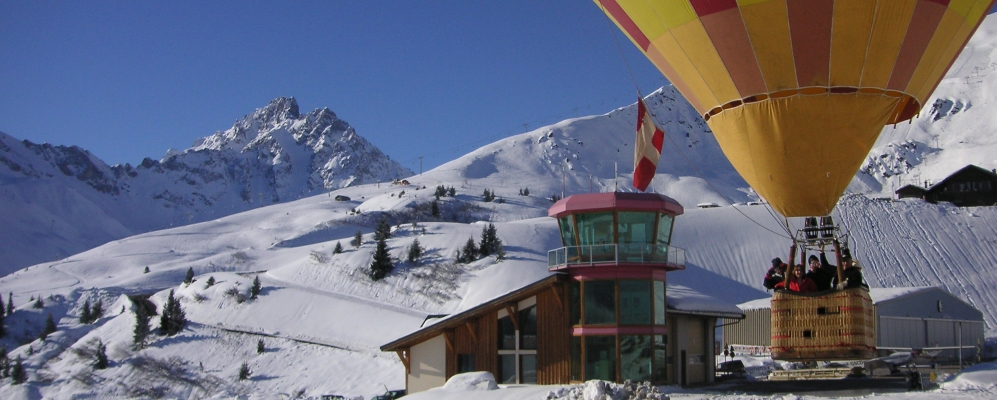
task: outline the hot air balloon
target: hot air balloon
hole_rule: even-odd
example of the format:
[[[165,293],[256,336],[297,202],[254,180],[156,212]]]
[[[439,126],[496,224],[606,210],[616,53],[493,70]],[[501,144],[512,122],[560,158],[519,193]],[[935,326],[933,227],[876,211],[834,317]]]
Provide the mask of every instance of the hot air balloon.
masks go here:
[[[775,210],[787,217],[806,217],[805,227],[797,233],[790,251],[790,272],[798,249],[805,260],[807,250],[833,246],[837,255],[837,280],[842,281],[842,245],[848,245],[829,216],[838,199],[856,173],[885,125],[906,121],[916,116],[996,0],[593,0],[703,116],[734,168]],[[772,299],[772,359],[800,361],[866,359],[875,355],[875,328],[870,295],[864,287],[805,294],[777,290]]]
[[[726,156],[744,179],[783,216],[790,217],[828,215],[855,174],[885,125],[908,120],[916,115],[995,1],[987,0],[594,0],[699,112],[710,126]]]

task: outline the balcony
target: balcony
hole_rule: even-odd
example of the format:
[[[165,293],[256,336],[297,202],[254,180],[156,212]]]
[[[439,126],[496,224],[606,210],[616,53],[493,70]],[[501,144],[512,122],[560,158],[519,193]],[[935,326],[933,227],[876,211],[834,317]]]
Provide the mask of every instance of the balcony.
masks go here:
[[[670,246],[643,244],[602,244],[598,245],[572,246],[555,249],[548,252],[548,268],[553,269],[560,269],[564,267],[598,265],[644,265],[653,264],[684,268],[685,262],[684,249]]]

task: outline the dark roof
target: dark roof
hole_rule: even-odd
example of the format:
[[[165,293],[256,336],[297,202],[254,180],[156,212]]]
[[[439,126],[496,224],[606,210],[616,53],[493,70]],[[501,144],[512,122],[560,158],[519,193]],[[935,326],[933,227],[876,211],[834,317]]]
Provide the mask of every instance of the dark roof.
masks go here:
[[[909,191],[915,191],[924,192],[927,190],[919,186],[913,185],[908,184],[896,190],[895,193],[897,193]]]
[[[930,191],[934,191],[939,188],[943,187],[948,181],[962,174],[969,172],[975,172],[980,173],[986,175],[995,180],[997,180],[997,174],[992,171],[971,164],[951,174],[947,177],[941,181],[933,185],[926,190]]]

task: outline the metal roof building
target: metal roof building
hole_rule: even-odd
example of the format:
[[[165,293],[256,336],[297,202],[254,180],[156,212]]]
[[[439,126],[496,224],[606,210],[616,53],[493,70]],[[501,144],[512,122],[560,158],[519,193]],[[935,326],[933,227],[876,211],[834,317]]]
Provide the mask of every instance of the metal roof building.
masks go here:
[[[963,347],[961,354],[963,360],[975,360],[984,339],[985,323],[981,311],[940,287],[911,287],[907,288],[879,288],[869,290],[873,303],[876,326],[876,344],[882,356],[891,351],[924,350],[933,354],[937,351],[937,359],[958,361],[960,354],[955,347]],[[723,341],[729,345],[754,347],[762,350],[771,345],[770,298],[763,298],[738,305],[745,312],[745,319],[738,323],[732,320],[722,328]]]

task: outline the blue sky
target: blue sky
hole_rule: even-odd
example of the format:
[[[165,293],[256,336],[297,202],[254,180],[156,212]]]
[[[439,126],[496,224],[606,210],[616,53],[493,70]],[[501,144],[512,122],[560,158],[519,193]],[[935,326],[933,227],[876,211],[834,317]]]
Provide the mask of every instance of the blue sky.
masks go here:
[[[197,138],[228,128],[236,120],[280,96],[295,96],[303,113],[326,106],[391,157],[417,173],[421,155],[425,171],[495,140],[575,116],[600,114],[636,101],[636,83],[645,94],[668,82],[606,18],[594,3],[585,0],[503,1],[374,1],[255,1],[0,1],[0,130],[19,139],[84,147],[109,164],[140,162],[145,157],[159,159],[168,148],[185,149]]]

